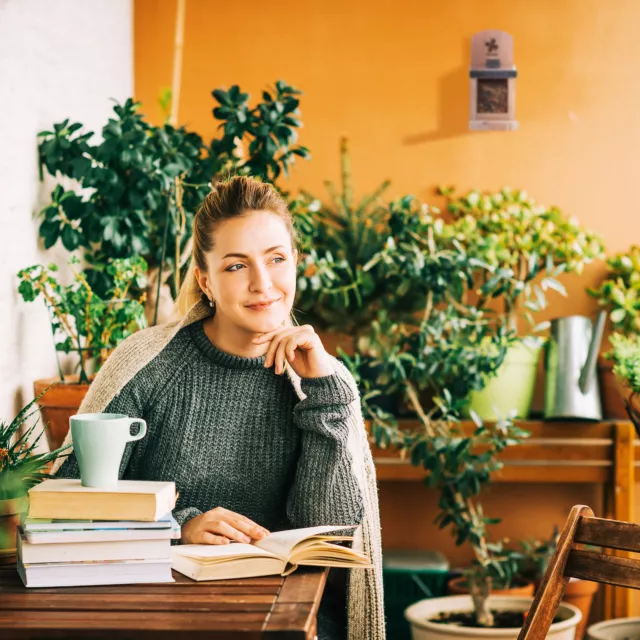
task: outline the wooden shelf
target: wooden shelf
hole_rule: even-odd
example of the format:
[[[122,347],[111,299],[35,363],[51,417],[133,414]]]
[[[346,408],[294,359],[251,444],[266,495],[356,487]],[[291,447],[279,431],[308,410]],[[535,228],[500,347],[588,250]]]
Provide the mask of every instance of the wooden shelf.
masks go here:
[[[530,432],[531,436],[519,445],[507,448],[498,458],[504,463],[504,468],[495,474],[493,479],[498,482],[547,483],[611,483],[614,473],[616,435],[620,428],[627,431],[633,428],[630,422],[567,422],[519,421],[518,425]],[[381,449],[374,446],[373,453],[379,481],[413,481],[423,479],[427,472],[420,468],[413,466],[408,458],[403,458],[400,452],[390,449]],[[419,423],[414,420],[400,420],[400,429],[411,430],[419,428]],[[640,448],[635,447],[635,473],[640,480]],[[476,426],[471,422],[464,422],[463,426],[470,434]]]
[[[633,425],[629,420],[595,422],[571,421],[517,421],[518,425],[532,434],[520,444],[508,448],[498,457],[504,464],[503,468],[491,478],[497,482],[551,484],[564,483],[601,484],[605,486],[605,517],[634,523],[634,483],[640,480],[640,448]],[[422,481],[428,472],[413,465],[396,450],[376,448],[372,448],[378,481]],[[606,586],[605,591],[605,609],[607,618],[628,617],[631,609],[631,590]],[[413,430],[421,428],[417,420],[400,420],[400,429]],[[475,428],[474,422],[464,422],[465,432],[472,433]],[[620,552],[615,555],[630,557],[629,552]]]

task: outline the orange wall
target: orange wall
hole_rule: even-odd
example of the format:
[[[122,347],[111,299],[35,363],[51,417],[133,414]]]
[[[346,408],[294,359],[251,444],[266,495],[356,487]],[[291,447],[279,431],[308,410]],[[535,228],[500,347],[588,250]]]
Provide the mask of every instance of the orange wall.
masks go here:
[[[402,0],[392,3],[357,0],[216,2],[212,0],[187,0],[183,79],[178,122],[192,126],[208,140],[215,132],[211,89],[237,83],[256,98],[267,84],[282,78],[303,90],[301,143],[309,147],[314,157],[295,168],[290,188],[302,186],[324,196],[323,179],[338,177],[338,138],[345,133],[351,138],[356,190],[362,194],[391,177],[390,197],[410,192],[437,204],[432,188],[440,183],[494,190],[504,185],[525,188],[542,202],[556,204],[602,235],[610,252],[622,250],[640,239],[640,219],[634,199],[638,171],[632,155],[640,145],[640,127],[635,125],[640,106],[640,49],[635,28],[640,20],[640,4],[635,0],[539,0],[515,3],[511,0]],[[521,126],[518,132],[468,132],[468,75],[470,36],[489,27],[511,32],[519,77],[516,82],[516,114]],[[161,121],[157,100],[161,87],[171,86],[175,6],[174,0],[135,0],[135,94],[152,120]],[[600,264],[579,278],[568,278],[569,300],[558,299],[547,315],[591,311],[593,307],[583,288],[596,282],[603,270]]]
[[[288,188],[302,186],[324,196],[323,179],[338,179],[338,138],[346,134],[351,140],[356,191],[363,195],[388,177],[394,181],[389,196],[412,193],[436,203],[432,188],[440,183],[494,190],[504,185],[524,188],[543,202],[557,205],[603,236],[610,252],[619,251],[640,240],[640,217],[635,185],[640,174],[634,157],[640,143],[637,115],[640,111],[640,45],[637,40],[640,6],[638,0],[537,0],[530,2],[507,0],[400,0],[394,3],[359,0],[213,2],[205,0],[187,0],[183,82],[178,121],[194,128],[207,140],[215,133],[211,89],[237,83],[255,99],[267,84],[281,78],[303,90],[301,143],[312,149],[312,161],[299,164]],[[468,127],[468,67],[471,34],[489,28],[504,29],[514,36],[515,60],[519,74],[516,85],[516,113],[521,129],[516,132],[469,132]],[[161,121],[156,99],[162,87],[170,86],[175,4],[172,0],[135,0],[135,94],[152,120]],[[595,488],[568,486],[555,488],[496,485],[487,498],[487,512],[506,516],[501,531],[515,538],[548,533],[553,522],[561,522],[572,503],[600,501]],[[423,488],[389,484],[381,488],[385,546],[437,546],[450,553],[454,562],[463,562],[465,550],[455,550],[448,537],[431,527],[436,505]],[[602,272],[602,264],[568,280],[569,299],[555,298],[549,314],[591,312],[594,306],[584,292],[585,285],[595,283]],[[417,510],[409,505],[414,499],[421,505]]]

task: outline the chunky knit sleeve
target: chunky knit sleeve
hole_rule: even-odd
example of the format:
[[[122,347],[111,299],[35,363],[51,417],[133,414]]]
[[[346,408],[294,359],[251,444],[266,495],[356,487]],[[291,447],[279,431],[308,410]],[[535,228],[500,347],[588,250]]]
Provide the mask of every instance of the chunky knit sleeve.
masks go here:
[[[294,407],[294,422],[302,430],[301,448],[293,485],[290,490],[287,502],[287,515],[292,527],[301,527],[327,525],[360,525],[364,510],[361,492],[352,470],[352,460],[347,447],[348,435],[348,420],[351,410],[349,405],[355,400],[354,394],[347,382],[338,375],[334,374],[325,377],[303,379],[300,386],[306,397]]]

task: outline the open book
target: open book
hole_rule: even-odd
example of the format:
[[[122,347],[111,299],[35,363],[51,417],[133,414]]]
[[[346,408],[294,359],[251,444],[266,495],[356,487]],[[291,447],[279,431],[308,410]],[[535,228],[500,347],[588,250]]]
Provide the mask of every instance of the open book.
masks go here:
[[[299,565],[356,568],[372,568],[370,560],[364,555],[349,548],[331,543],[338,541],[351,541],[353,537],[325,535],[335,531],[342,531],[355,528],[355,526],[323,526],[289,530],[272,533],[267,537],[249,544],[232,542],[226,545],[201,545],[191,544],[175,546],[171,548],[173,569],[195,580],[216,580],[274,575],[287,575],[295,570]]]

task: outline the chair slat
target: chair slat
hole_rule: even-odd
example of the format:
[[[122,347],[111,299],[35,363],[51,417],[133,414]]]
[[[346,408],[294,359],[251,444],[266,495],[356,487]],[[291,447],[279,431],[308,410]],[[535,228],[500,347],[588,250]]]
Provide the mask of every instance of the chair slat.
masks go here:
[[[640,525],[632,523],[584,516],[580,520],[574,538],[575,542],[635,552],[640,552]]]
[[[580,550],[571,550],[567,559],[564,575],[592,581],[631,588],[640,589],[640,560],[610,556],[595,552]]]

